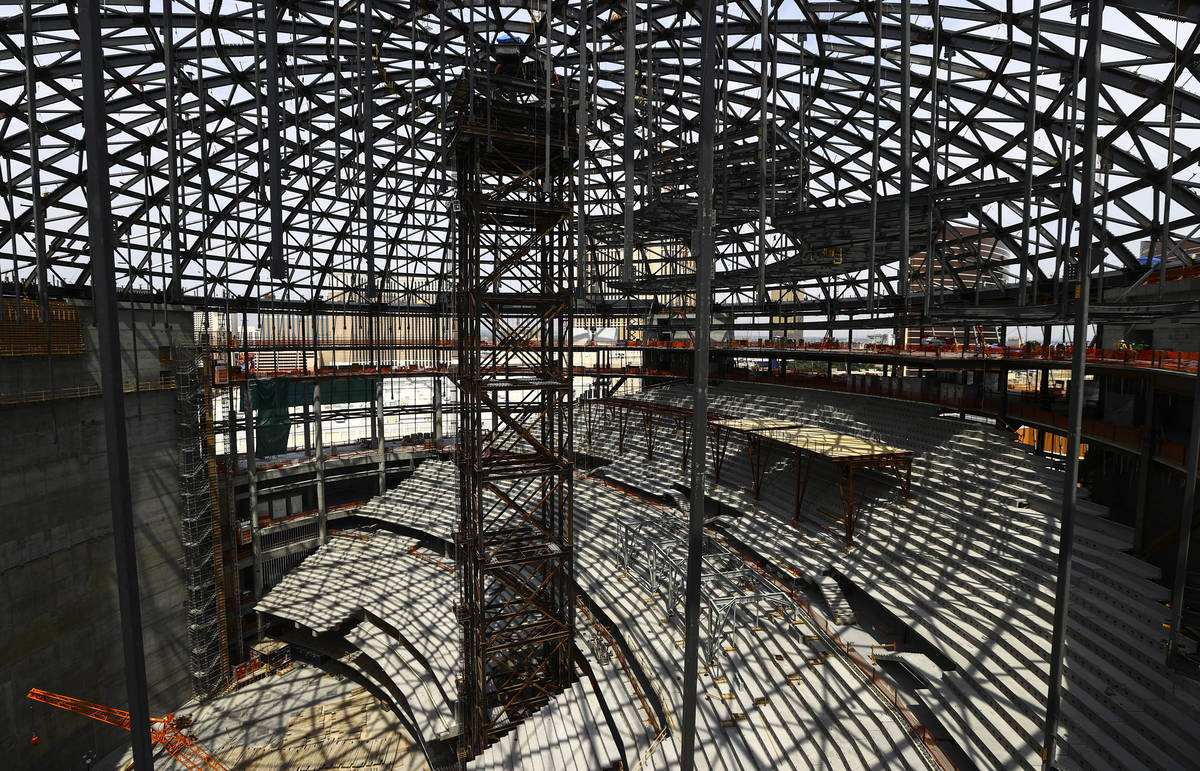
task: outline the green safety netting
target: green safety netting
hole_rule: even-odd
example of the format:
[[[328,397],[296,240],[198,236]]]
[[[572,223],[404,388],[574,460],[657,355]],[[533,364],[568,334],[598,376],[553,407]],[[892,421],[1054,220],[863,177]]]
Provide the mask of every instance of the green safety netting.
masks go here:
[[[286,378],[269,378],[253,381],[251,388],[252,406],[257,413],[255,424],[255,455],[261,457],[279,454],[286,452],[291,423],[289,408],[313,404],[315,382],[311,381],[300,382]],[[365,378],[347,379],[320,379],[322,404],[364,403],[371,401],[373,390],[373,381]]]

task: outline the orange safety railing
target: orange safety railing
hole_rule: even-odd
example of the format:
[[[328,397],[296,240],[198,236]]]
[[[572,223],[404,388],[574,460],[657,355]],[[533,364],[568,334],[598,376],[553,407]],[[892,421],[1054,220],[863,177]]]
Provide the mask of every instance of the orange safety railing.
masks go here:
[[[926,344],[889,345],[868,343],[846,343],[828,340],[817,341],[760,339],[746,340],[713,341],[712,347],[718,349],[745,349],[749,351],[799,351],[844,352],[850,354],[883,354],[903,356],[945,358],[1000,358],[1071,362],[1073,348],[1069,345],[1043,346],[1039,345],[1011,346],[948,343],[936,345]],[[308,350],[329,348],[350,345],[389,348],[437,347],[451,349],[457,346],[457,340],[402,337],[398,338],[381,338],[371,341],[336,337],[314,341],[311,337],[284,335],[253,337],[244,344],[228,337],[229,347],[235,351],[245,345],[254,350],[297,348]],[[1195,372],[1200,362],[1200,353],[1163,350],[1145,350],[1088,348],[1086,355],[1088,362]],[[594,350],[626,348],[661,349],[692,349],[693,343],[689,340],[668,340],[664,341],[624,339],[609,343],[592,341],[574,346]],[[494,341],[482,340],[481,345],[491,346]]]

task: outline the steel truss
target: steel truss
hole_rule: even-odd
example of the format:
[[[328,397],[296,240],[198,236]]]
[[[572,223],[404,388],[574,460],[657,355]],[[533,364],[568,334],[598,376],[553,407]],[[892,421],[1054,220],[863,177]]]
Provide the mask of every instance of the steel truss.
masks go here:
[[[377,297],[350,300],[430,305],[449,269],[446,140],[450,90],[498,33],[521,36],[523,52],[552,63],[555,90],[582,95],[583,160],[578,176],[580,272],[601,313],[620,315],[636,301],[688,304],[695,258],[689,236],[695,210],[698,6],[653,0],[616,19],[608,3],[565,3],[533,19],[525,2],[398,4],[175,1],[141,9],[118,3],[99,4],[102,93],[111,117],[111,193],[118,289],[139,299],[303,303],[362,286],[373,267]],[[1081,130],[1080,4],[1017,4],[1005,14],[983,0],[912,4],[906,19],[895,3],[770,3],[723,3],[716,12],[722,52],[717,67],[715,284],[722,305],[801,296],[820,303],[809,316],[846,315],[846,305],[876,311],[876,300],[929,318],[957,304],[997,318],[1007,308],[1068,309],[1079,274],[1075,250],[1085,131]],[[1187,75],[1200,47],[1195,4],[1108,2],[1104,22],[1110,58],[1099,71],[1099,166],[1092,224],[1104,249],[1087,268],[1106,275],[1098,300],[1114,297],[1127,286],[1198,268],[1195,225],[1200,199],[1187,177],[1196,153],[1200,97]],[[0,247],[13,261],[1,271],[5,294],[86,295],[90,278],[82,159],[73,144],[82,115],[84,59],[62,40],[78,39],[80,21],[71,3],[14,3],[0,28],[0,99],[8,106],[0,152],[6,162]],[[907,260],[928,248],[933,233],[935,253],[923,271]],[[366,248],[368,214],[379,232],[377,254]],[[999,294],[1000,303],[979,304],[976,292]]]
[[[573,276],[569,244],[572,192],[567,180],[573,157],[566,144],[572,125],[559,98],[545,99],[535,72],[501,67],[474,73],[460,83],[454,98],[457,117],[452,145],[457,164],[456,311],[459,330],[457,384],[460,391],[460,528],[456,539],[462,590],[459,614],[464,640],[464,669],[459,691],[461,724],[460,758],[472,758],[570,684],[574,630],[572,503],[572,384]]]
[[[781,609],[786,617],[797,610],[787,594],[777,589],[759,573],[721,543],[706,535],[704,539],[701,580],[701,629],[703,653],[710,665],[717,665],[723,646],[740,623],[751,620],[752,626],[759,627],[762,616]],[[667,513],[660,518],[645,518],[619,522],[619,558],[621,566],[650,592],[663,600],[668,619],[680,620],[686,581],[687,541],[685,523]]]

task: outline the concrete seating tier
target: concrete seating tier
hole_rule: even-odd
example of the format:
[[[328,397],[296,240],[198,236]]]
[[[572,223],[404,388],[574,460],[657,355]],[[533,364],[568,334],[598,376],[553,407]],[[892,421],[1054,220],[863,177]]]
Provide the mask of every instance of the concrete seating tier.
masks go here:
[[[832,653],[823,641],[811,641],[813,628],[781,618],[764,617],[760,627],[739,626],[715,663],[701,670],[702,695],[698,704],[698,766],[706,768],[820,768],[923,767],[925,762],[906,730],[851,664]],[[619,553],[618,522],[661,514],[615,490],[582,480],[576,487],[576,508],[586,513],[577,519],[577,574],[584,589],[622,628],[677,722],[682,695],[682,628],[678,613],[671,615],[661,599],[623,570],[615,556]]]
[[[832,464],[814,465],[804,507],[794,529],[794,469],[786,459],[765,456],[761,499],[755,502],[745,442],[730,440],[718,487],[710,491],[714,525],[776,562],[825,585],[821,574],[833,570],[862,589],[944,655],[956,669],[926,673],[921,698],[979,767],[1037,767],[1039,759],[1054,599],[1062,477],[1054,461],[1033,454],[990,425],[939,417],[937,408],[877,397],[755,384],[722,384],[710,391],[710,409],[742,417],[780,417],[913,449],[913,499],[900,502],[890,481],[879,478],[860,485],[866,513],[853,550],[846,555],[828,513],[841,514]],[[1193,768],[1200,749],[1200,689],[1165,670],[1162,625],[1168,593],[1157,570],[1128,553],[1132,533],[1080,490],[1080,521],[1077,528],[1060,743],[1066,748],[1065,765],[1081,768]],[[645,449],[642,426],[630,421],[624,453],[593,438],[593,455],[613,459],[614,478],[645,478],[652,470],[639,472],[637,452]],[[657,440],[654,474],[679,470],[681,443]],[[652,390],[635,397],[689,408],[690,391],[677,387]],[[602,420],[595,436],[613,436],[611,421]]]

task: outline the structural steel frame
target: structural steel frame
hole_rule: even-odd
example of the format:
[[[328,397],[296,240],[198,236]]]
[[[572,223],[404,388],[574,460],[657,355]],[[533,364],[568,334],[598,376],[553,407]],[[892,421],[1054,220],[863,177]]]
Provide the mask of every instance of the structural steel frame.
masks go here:
[[[795,609],[791,599],[772,585],[755,569],[747,565],[733,552],[711,537],[705,535],[701,579],[701,625],[703,654],[709,665],[717,665],[722,646],[736,626],[740,617],[750,616],[756,627],[763,612],[763,604],[776,608]],[[663,601],[668,619],[678,619],[685,595],[688,547],[684,522],[665,513],[661,518],[618,522],[619,564],[651,593],[658,595]]]
[[[575,268],[586,294],[580,302],[602,316],[636,317],[657,303],[686,308],[693,298],[695,200],[686,195],[698,180],[699,31],[705,6],[662,2],[561,4],[533,19],[525,3],[503,0],[485,7],[449,0],[407,7],[383,0],[329,4],[263,0],[211,4],[174,0],[159,9],[100,3],[98,33],[111,126],[115,283],[126,299],[298,307],[347,288],[358,307],[429,309],[452,268],[452,217],[445,206],[452,164],[445,151],[452,86],[501,32],[519,37],[522,54],[550,63],[554,90],[578,94],[578,154]],[[1073,4],[1035,4],[1003,13],[989,2],[786,4],[740,0],[713,9],[721,59],[715,71],[714,277],[719,303],[755,315],[799,314],[836,323],[863,314],[901,326],[958,309],[992,322],[1035,314],[1069,321],[1078,276],[1075,236],[1088,127],[1080,121],[1087,72],[1064,41],[1085,37]],[[1200,143],[1191,125],[1200,117],[1200,93],[1186,81],[1200,43],[1195,5],[1127,0],[1104,4],[1105,44],[1115,58],[1097,73],[1098,190],[1092,223],[1102,249],[1088,266],[1108,298],[1138,284],[1197,267],[1194,223],[1200,196],[1184,179]],[[0,152],[8,161],[0,246],[14,261],[2,271],[3,294],[87,296],[89,281],[84,158],[74,151],[70,131],[82,121],[84,58],[70,45],[83,19],[70,4],[26,1],[0,24],[0,97],[6,106]],[[936,255],[912,276],[907,259],[927,250],[932,233]],[[970,228],[999,246],[981,249]]]
[[[484,66],[459,83],[454,95],[455,127],[452,144],[457,169],[456,306],[458,349],[460,517],[456,543],[462,594],[458,612],[463,631],[464,667],[459,689],[460,759],[473,758],[568,686],[573,676],[572,649],[574,634],[573,554],[572,341],[574,300],[569,233],[572,189],[568,182],[573,156],[567,140],[573,127],[561,101],[540,90],[536,72],[510,71],[502,61],[498,67]]]
[[[560,96],[577,125],[538,129],[578,148],[568,204],[575,238],[557,235],[556,266],[577,277],[578,308],[622,328],[656,310],[683,311],[670,324],[694,334],[699,409],[693,415],[693,498],[701,498],[708,413],[702,405],[710,327],[714,299],[736,330],[924,328],[936,323],[1074,325],[1073,381],[1081,382],[1088,367],[1083,350],[1089,323],[1200,319],[1198,304],[1166,301],[1168,280],[1200,276],[1200,193],[1188,177],[1200,150],[1200,90],[1193,77],[1200,41],[1200,5],[1147,0],[1020,4],[1003,10],[986,0],[821,3],[784,1],[551,3],[536,15],[519,0],[399,4],[386,0],[307,4],[292,0],[170,1],[163,5],[24,2],[0,22],[0,156],[3,160],[0,319],[13,298],[35,299],[45,315],[52,297],[93,299],[96,304],[113,477],[113,500],[132,712],[145,717],[134,559],[129,555],[127,466],[115,321],[115,300],[308,313],[328,308],[367,313],[374,343],[379,315],[449,315],[462,264],[464,215],[447,205],[452,188],[452,83],[502,90],[510,85],[477,67],[501,33],[516,34],[520,56],[543,63],[536,87]],[[1077,457],[1069,451],[1045,749],[1052,765],[1066,627]],[[491,391],[477,387],[470,454],[483,465],[479,412]],[[1199,423],[1189,444],[1186,504],[1193,505]],[[1077,448],[1083,419],[1073,397],[1068,435]],[[684,750],[691,748],[693,693],[685,699]],[[486,378],[483,366],[462,375],[467,387]],[[135,755],[147,760],[149,746],[135,731]],[[1177,564],[1186,572],[1188,539],[1181,538]],[[1182,608],[1186,585],[1179,579],[1171,605]],[[481,357],[477,338],[459,353]],[[566,185],[565,172],[539,181]]]

